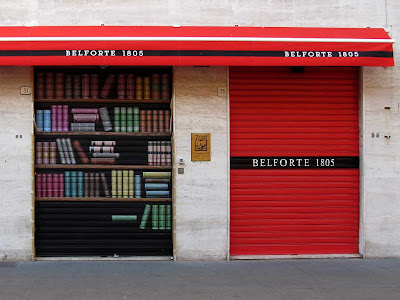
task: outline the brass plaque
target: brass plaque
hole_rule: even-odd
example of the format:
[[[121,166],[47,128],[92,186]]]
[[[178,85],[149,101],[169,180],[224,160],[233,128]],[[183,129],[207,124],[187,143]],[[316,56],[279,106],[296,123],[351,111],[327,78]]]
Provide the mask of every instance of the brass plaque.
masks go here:
[[[211,146],[210,133],[192,133],[191,136],[191,160],[194,161],[210,161],[211,159]]]

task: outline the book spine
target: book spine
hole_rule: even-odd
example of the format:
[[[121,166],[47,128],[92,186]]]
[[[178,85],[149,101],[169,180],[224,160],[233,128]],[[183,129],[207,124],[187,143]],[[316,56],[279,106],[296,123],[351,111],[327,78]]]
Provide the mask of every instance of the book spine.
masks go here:
[[[69,153],[66,139],[65,138],[61,138],[61,142],[62,148],[66,162],[66,164],[72,164],[72,163]]]
[[[47,174],[42,174],[42,195],[43,197],[47,197]]]
[[[161,83],[160,78],[160,74],[152,74],[151,87],[151,99],[154,100],[159,100],[160,98],[160,85]]]
[[[129,132],[133,132],[133,108],[131,107],[127,107],[126,112],[126,131]]]
[[[129,174],[128,170],[123,170],[123,198],[128,198],[129,196]]]
[[[117,173],[117,196],[118,198],[122,198],[123,194],[123,175],[122,170],[118,170]]]
[[[106,176],[104,172],[101,172],[100,175],[101,180],[103,188],[105,198],[106,197],[110,197],[110,192]]]
[[[92,157],[95,158],[118,158],[120,157],[120,153],[100,153],[94,152],[96,153],[92,153]]]
[[[161,141],[157,141],[157,147],[156,152],[157,150],[157,156],[156,160],[157,162],[157,166],[160,166],[161,164]]]
[[[89,177],[89,173],[85,172],[84,175],[84,197],[89,197],[90,195],[90,186],[89,182],[90,178]]]
[[[159,114],[158,116],[159,120],[158,124],[159,132],[165,132],[165,122],[164,118],[165,114],[164,110],[158,110],[158,114]]]
[[[78,175],[77,186],[77,196],[79,197],[83,197],[84,195],[84,175],[82,171],[79,171],[77,175]]]
[[[51,132],[51,110],[44,110],[43,113],[43,121],[44,125],[43,131],[47,132]]]
[[[169,198],[170,194],[169,195],[169,191],[146,191],[146,197],[149,198]]]
[[[71,108],[71,113],[76,114],[97,114],[99,113],[99,109],[95,108],[73,108],[72,110]]]
[[[143,177],[146,178],[171,178],[171,172],[153,172],[147,171],[149,172],[143,172]]]
[[[170,112],[169,110],[165,110],[164,126],[164,132],[170,132]]]
[[[139,119],[140,125],[140,132],[146,132],[146,110],[140,110],[140,115]]]
[[[100,94],[101,98],[108,98],[113,84],[115,79],[115,75],[113,74],[109,74],[104,85]]]
[[[95,195],[95,177],[94,173],[89,173],[89,197],[94,197]]]
[[[154,131],[152,129],[152,124],[153,126],[152,121],[153,123],[152,118],[152,110],[146,110],[146,132],[150,132]]]
[[[73,122],[80,123],[95,123],[99,121],[99,115],[97,114],[73,114]]]
[[[134,172],[133,170],[129,170],[128,173],[128,197],[130,198],[134,198]]]
[[[98,74],[91,74],[90,77],[90,95],[91,99],[98,99],[99,97],[99,78]]]
[[[124,74],[119,74],[118,77],[117,91],[118,95],[118,99],[123,100],[125,99],[126,89],[126,78]]]
[[[42,110],[37,110],[36,113],[36,124],[39,131],[44,131],[44,111]]]
[[[169,205],[166,205],[166,230],[170,230],[171,228],[171,222],[172,224],[171,219],[172,219],[171,216],[172,215],[171,210],[171,205],[167,204]]]
[[[55,98],[58,99],[63,99],[64,97],[64,73],[60,72],[56,72],[58,73],[55,73]]]
[[[59,174],[53,174],[53,178],[52,182],[53,180],[52,186],[53,184],[53,197],[60,197],[59,192]]]
[[[145,229],[151,210],[151,205],[147,204],[146,205],[141,219],[140,228],[141,229]]]
[[[61,163],[62,164],[66,164],[66,160],[64,150],[63,152],[63,147],[61,141],[61,139],[59,138],[56,139],[57,148],[58,150]]]
[[[150,76],[145,76],[143,82],[144,80],[143,93],[143,99],[146,100],[150,100],[151,98],[151,89]]]
[[[69,171],[65,171],[64,176],[64,185],[65,193],[65,197],[71,197],[71,172]]]
[[[69,131],[69,120],[68,105],[62,105],[62,131],[66,132]]]
[[[159,205],[159,228],[160,230],[164,230],[166,229],[165,218],[166,220],[165,215],[165,205]]]
[[[127,124],[126,119],[127,121],[127,114],[126,114],[127,112],[126,107],[121,107],[120,112],[120,128],[121,132],[126,132],[127,130],[126,126]]]
[[[115,132],[119,132],[121,131],[120,122],[120,114],[121,110],[120,107],[115,107],[114,110],[114,128]]]
[[[148,164],[149,166],[153,166],[154,165],[153,158],[153,143],[155,142],[151,141],[148,141]]]
[[[57,105],[56,108],[56,131],[63,131],[63,112],[62,105]]]
[[[136,100],[143,100],[143,77],[139,76],[137,76],[136,79],[136,87],[135,92],[136,96]]]
[[[161,141],[160,154],[161,152],[160,156],[161,154],[160,160],[160,164],[161,166],[165,166],[167,165],[166,152],[166,146],[167,142],[165,141]]]
[[[128,100],[132,100],[135,99],[135,78],[133,74],[128,74],[126,79],[127,97]]]
[[[161,99],[164,100],[169,100],[170,98],[170,93],[169,88],[170,90],[169,78],[169,74],[162,74],[161,77]]]
[[[145,183],[145,190],[148,191],[168,191],[168,184],[164,183]]]
[[[49,145],[49,160],[50,164],[56,164],[57,162],[56,158],[57,156],[57,149],[56,142],[50,142]]]
[[[100,197],[100,175],[97,171],[95,174],[95,197]]]
[[[114,146],[89,146],[89,151],[93,153],[114,153]]]
[[[142,194],[141,191],[142,193],[141,182],[141,175],[135,175],[134,185],[135,187],[135,198],[141,198]]]
[[[42,72],[37,72],[36,74],[35,93],[35,98],[38,99],[44,99],[45,97],[45,85],[46,87],[45,80],[45,74]]]
[[[115,164],[115,158],[91,158],[90,160],[91,164],[103,164],[110,165]]]
[[[69,156],[71,161],[71,164],[76,164],[76,160],[74,154],[74,153],[72,145],[71,140],[72,139],[68,138],[66,140],[68,152],[69,152]]]
[[[73,84],[72,95],[74,99],[80,99],[81,97],[81,76],[77,74],[74,74],[72,78]]]
[[[65,88],[64,95],[65,99],[72,99],[72,75],[68,74],[66,74],[64,79],[65,81]]]
[[[53,197],[53,174],[47,174],[47,197]]]
[[[56,105],[51,105],[51,131],[57,131],[57,112]]]
[[[158,116],[159,118],[158,110],[153,110],[153,114],[152,119],[153,117],[152,131],[155,132],[159,132],[159,128],[158,127],[159,124],[159,120]]]
[[[82,132],[94,132],[95,130],[95,124],[93,123],[71,123],[71,131]]]
[[[42,146],[43,152],[43,164],[49,164],[50,162],[50,155],[49,150],[50,152],[50,146],[49,142],[43,142],[43,148]]]
[[[36,164],[43,164],[43,142],[36,142]]]
[[[90,99],[90,78],[89,74],[82,74],[82,99]]]
[[[59,174],[59,195],[60,197],[64,197],[65,190],[64,185],[65,184],[64,181],[64,174]]]
[[[158,205],[152,205],[152,229],[154,230],[158,230],[159,228],[159,216]]]
[[[133,131],[136,132],[140,132],[140,118],[139,107],[134,107],[133,110]]]
[[[43,178],[42,174],[36,174],[36,185],[35,196],[38,197],[43,197],[42,182]]]
[[[79,141],[80,140],[75,140],[72,144],[75,150],[79,157],[82,164],[86,164],[90,161],[89,160],[82,147]]]
[[[144,182],[147,183],[169,183],[172,181],[168,178],[145,178]]]
[[[116,145],[116,141],[91,141],[91,146],[114,146]]]
[[[112,170],[111,173],[111,192],[112,198],[116,198],[117,196],[117,172],[116,170]]]
[[[109,114],[108,109],[107,107],[103,107],[99,109],[99,112],[103,126],[105,132],[112,131],[113,129]]]
[[[166,144],[166,150],[165,148],[166,156],[166,165],[172,165],[172,150],[171,141],[167,141]]]
[[[50,72],[46,72],[46,89],[45,91],[46,95],[46,99],[54,99],[54,73]]]
[[[71,197],[77,197],[78,188],[77,187],[77,183],[78,179],[77,172],[75,171],[71,171]]]

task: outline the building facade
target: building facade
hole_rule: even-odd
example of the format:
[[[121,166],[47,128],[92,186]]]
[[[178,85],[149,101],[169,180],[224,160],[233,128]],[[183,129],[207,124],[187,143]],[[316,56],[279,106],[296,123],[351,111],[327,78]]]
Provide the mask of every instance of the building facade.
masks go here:
[[[394,67],[365,66],[341,73],[331,80],[339,81],[346,77],[356,89],[356,102],[335,102],[336,104],[357,105],[358,114],[353,121],[358,122],[358,137],[351,146],[359,148],[342,156],[359,156],[359,171],[355,174],[358,184],[346,185],[346,180],[353,181],[347,173],[342,179],[345,194],[358,193],[356,208],[342,213],[353,218],[350,222],[357,234],[345,237],[351,241],[352,249],[311,251],[313,243],[305,251],[271,251],[251,252],[245,251],[261,241],[259,236],[249,243],[242,241],[251,235],[231,237],[231,227],[241,225],[240,214],[250,214],[245,223],[257,216],[248,211],[236,213],[231,198],[235,192],[231,158],[232,152],[244,147],[232,138],[241,110],[235,111],[239,116],[233,116],[231,110],[241,106],[238,91],[245,86],[244,73],[254,71],[220,65],[200,67],[195,64],[191,66],[172,66],[173,158],[172,172],[173,180],[172,198],[173,212],[172,233],[173,257],[178,260],[224,260],[237,257],[259,258],[277,255],[333,256],[400,257],[400,212],[398,186],[400,175],[398,138],[400,134],[398,121],[400,74],[397,64],[399,49],[394,43]],[[6,0],[0,4],[0,26],[224,26],[257,27],[384,28],[395,41],[400,37],[400,4],[390,0],[342,1],[239,1],[90,1],[67,1],[27,0],[18,2]],[[36,258],[35,233],[38,217],[35,213],[35,114],[33,94],[21,95],[21,87],[35,87],[35,66],[8,66],[4,63],[0,68],[1,151],[2,155],[0,179],[0,260],[30,260]],[[191,133],[211,133],[211,160],[198,162],[191,160]],[[299,153],[279,155],[277,147],[275,154],[256,153],[248,156],[299,157]],[[322,70],[305,84],[310,84],[317,78],[330,74],[332,70]],[[329,213],[320,211],[319,220],[336,219]],[[279,75],[280,70],[262,69],[256,71]],[[283,180],[275,187],[283,191],[289,188]],[[329,242],[326,248],[335,248],[343,240]],[[287,73],[300,71],[307,75],[307,66],[304,70],[287,69]],[[304,234],[293,237],[305,240]],[[327,157],[333,156],[327,147]],[[302,243],[287,240],[287,244]],[[321,185],[321,189],[335,188]],[[296,92],[285,97],[295,97]],[[265,81],[262,85],[275,84]],[[263,220],[273,218],[260,216]],[[178,169],[183,169],[183,174],[178,173]],[[279,84],[290,85],[289,81]],[[353,78],[350,72],[357,72]],[[333,223],[340,228],[340,222]],[[220,88],[226,88],[225,94]]]

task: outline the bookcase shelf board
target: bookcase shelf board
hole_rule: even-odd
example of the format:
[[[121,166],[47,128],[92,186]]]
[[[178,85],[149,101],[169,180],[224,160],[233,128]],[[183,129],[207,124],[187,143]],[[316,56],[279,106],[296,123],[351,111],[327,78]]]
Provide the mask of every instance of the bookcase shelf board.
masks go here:
[[[91,104],[111,104],[115,103],[116,104],[170,104],[171,100],[131,100],[123,99],[125,100],[115,99],[35,99],[36,104],[37,103],[80,103]]]
[[[173,134],[170,132],[72,132],[74,131],[65,132],[61,131],[57,132],[43,132],[39,131],[35,133],[38,136],[118,136],[147,137],[145,136],[154,137],[169,137]]]
[[[123,202],[171,202],[171,198],[120,198],[98,197],[37,197],[36,196],[35,201],[92,201]]]
[[[101,169],[106,170],[104,169],[125,170],[171,170],[173,166],[159,166],[137,165],[104,165],[82,164],[78,165],[76,164],[72,165],[54,164],[43,164],[41,165],[35,165],[36,170],[37,169],[85,169],[89,170],[96,169]]]

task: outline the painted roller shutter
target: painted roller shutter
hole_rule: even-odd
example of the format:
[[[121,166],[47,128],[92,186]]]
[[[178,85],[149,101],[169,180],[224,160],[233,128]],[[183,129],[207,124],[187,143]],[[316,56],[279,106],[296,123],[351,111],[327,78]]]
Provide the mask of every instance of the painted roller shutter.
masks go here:
[[[308,254],[358,254],[359,218],[359,171],[358,167],[359,145],[358,101],[359,97],[358,67],[310,67],[303,69],[287,67],[231,67],[230,72],[230,145],[231,167],[230,190],[231,194],[230,221],[230,255],[285,255]],[[316,158],[320,157],[333,158],[337,161],[350,159],[354,166],[317,168],[263,168],[241,167],[236,162],[253,157]]]

